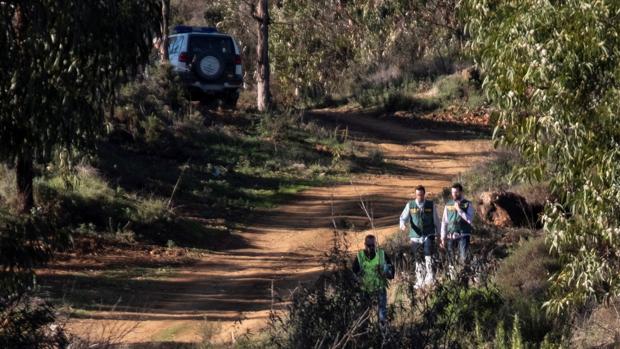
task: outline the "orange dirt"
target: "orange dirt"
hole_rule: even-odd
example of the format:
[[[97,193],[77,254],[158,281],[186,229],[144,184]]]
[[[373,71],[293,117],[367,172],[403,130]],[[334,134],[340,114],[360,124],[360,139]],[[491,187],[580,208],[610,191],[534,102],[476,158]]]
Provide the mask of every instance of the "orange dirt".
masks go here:
[[[322,123],[348,128],[351,137],[362,150],[379,149],[383,154],[385,165],[382,169],[369,170],[353,177],[351,183],[305,190],[285,205],[256,214],[257,219],[243,230],[233,233],[246,243],[246,247],[207,254],[193,265],[180,267],[174,276],[148,282],[134,297],[148,305],[143,308],[120,307],[106,311],[97,311],[69,323],[69,330],[82,336],[96,338],[104,332],[127,332],[122,341],[127,343],[184,342],[201,341],[206,317],[215,330],[217,342],[229,341],[249,330],[255,331],[265,326],[272,303],[272,287],[279,296],[286,296],[298,282],[315,278],[321,270],[321,258],[331,245],[333,216],[337,223],[346,221],[348,226],[354,225],[357,232],[350,235],[353,249],[361,247],[363,235],[370,230],[369,221],[360,206],[360,197],[369,202],[379,240],[397,230],[398,217],[414,186],[421,184],[426,186],[428,195],[436,196],[456,177],[478,163],[487,159],[493,150],[490,142],[482,136],[476,136],[461,129],[417,129],[407,126],[393,118],[384,118],[352,111],[323,110],[314,112],[311,117]]]

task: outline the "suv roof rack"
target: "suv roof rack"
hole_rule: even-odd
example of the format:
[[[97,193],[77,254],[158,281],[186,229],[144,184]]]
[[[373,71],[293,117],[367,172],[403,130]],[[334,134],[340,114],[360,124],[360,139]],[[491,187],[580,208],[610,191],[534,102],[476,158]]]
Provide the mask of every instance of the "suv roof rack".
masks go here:
[[[180,34],[181,33],[199,32],[200,33],[216,33],[218,32],[217,28],[211,27],[199,27],[180,25],[178,25],[173,28],[174,33]]]

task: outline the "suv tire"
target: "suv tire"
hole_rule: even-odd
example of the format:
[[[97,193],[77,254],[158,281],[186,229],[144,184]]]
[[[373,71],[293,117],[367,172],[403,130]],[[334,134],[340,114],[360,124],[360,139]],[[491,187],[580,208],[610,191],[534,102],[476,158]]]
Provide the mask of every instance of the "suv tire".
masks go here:
[[[214,52],[209,52],[197,56],[193,64],[192,69],[200,79],[208,81],[217,80],[223,73],[225,64],[221,56]]]

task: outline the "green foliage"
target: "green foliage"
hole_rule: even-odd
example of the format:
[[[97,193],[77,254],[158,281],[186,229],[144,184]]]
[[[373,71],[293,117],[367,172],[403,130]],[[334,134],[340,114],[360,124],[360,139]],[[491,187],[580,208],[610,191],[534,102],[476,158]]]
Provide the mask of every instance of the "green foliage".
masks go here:
[[[518,153],[501,150],[492,155],[491,159],[472,170],[465,173],[462,177],[458,179],[463,185],[466,191],[473,194],[491,190],[507,190],[513,180],[512,175],[513,169],[523,162]]]
[[[146,61],[151,49],[153,35],[157,32],[159,21],[159,1],[152,0],[144,1],[125,0],[119,1],[22,1],[0,4],[0,24],[2,28],[0,41],[0,159],[10,161],[21,155],[47,162],[57,148],[83,148],[93,143],[103,126],[102,120],[104,107],[112,100],[115,89],[120,81]]]
[[[464,12],[470,20],[468,26],[478,63],[486,77],[483,85],[488,96],[498,108],[498,125],[495,131],[496,140],[519,151],[526,160],[516,173],[522,178],[535,181],[548,180],[552,192],[558,200],[547,207],[544,221],[551,249],[560,255],[563,266],[552,278],[552,293],[546,307],[556,314],[582,305],[591,300],[601,301],[620,294],[620,240],[615,237],[619,234],[620,157],[618,117],[620,109],[620,23],[617,19],[620,8],[618,1],[583,2],[575,0],[559,2],[537,1],[493,1],[471,0],[464,3]]]
[[[455,1],[410,1],[393,0],[377,3],[362,1],[332,2],[302,1],[286,1],[273,9],[272,16],[285,24],[272,26],[272,49],[274,66],[280,82],[301,94],[319,89],[328,93],[342,89],[343,78],[351,84],[355,84],[357,79],[366,77],[389,67],[403,68],[410,65],[414,60],[430,52],[439,52],[448,49],[458,41],[460,33],[460,24],[454,14]],[[434,38],[434,42],[429,41],[430,36]]]
[[[511,349],[523,349],[524,347],[522,338],[521,333],[521,328],[519,318],[517,314],[516,313],[513,319],[513,325],[511,337]]]
[[[61,329],[57,331],[50,331],[49,327],[55,320],[54,310],[47,303],[33,296],[36,287],[34,269],[48,262],[56,249],[67,245],[67,235],[57,231],[56,222],[48,220],[44,212],[37,211],[32,214],[15,217],[0,214],[0,324],[0,346],[4,348],[56,348],[62,346],[66,341]]]
[[[378,107],[386,111],[391,112],[403,110],[418,112],[427,112],[435,110],[440,107],[439,103],[434,99],[417,96],[416,91],[416,84],[410,83],[405,83],[399,86],[399,85],[368,87],[354,93],[354,97],[350,98],[361,106],[366,108],[371,107]]]
[[[331,347],[339,343],[344,343],[343,338],[349,338],[347,347],[355,348],[364,347],[370,347],[380,344],[380,337],[378,325],[374,320],[376,316],[376,308],[372,306],[372,302],[370,298],[360,291],[358,280],[347,265],[349,257],[346,252],[346,246],[335,232],[334,246],[331,251],[326,270],[316,282],[309,287],[299,287],[293,297],[292,302],[288,307],[287,315],[283,316],[275,312],[271,314],[270,329],[270,343],[278,348],[305,348],[310,343],[317,347]]]
[[[163,199],[144,197],[126,191],[121,188],[112,188],[106,180],[94,168],[82,165],[77,167],[69,174],[57,174],[51,173],[35,181],[35,194],[41,206],[48,210],[48,214],[58,220],[58,225],[70,230],[76,237],[82,235],[100,237],[107,239],[133,243],[137,233],[139,239],[154,243],[162,243],[166,242],[165,232],[177,223],[176,217],[168,207]]]
[[[494,349],[508,349],[508,343],[504,326],[504,322],[503,321],[499,321],[497,325],[495,330],[494,345]]]
[[[495,276],[495,281],[503,296],[512,301],[517,301],[521,298],[525,297],[531,300],[537,300],[541,302],[545,300],[548,287],[548,280],[551,274],[558,269],[558,261],[548,253],[548,247],[545,243],[544,238],[538,237],[523,242],[516,248],[512,252],[508,257],[501,262]]]
[[[426,342],[433,343],[440,343],[449,340],[457,341],[460,337],[463,344],[470,340],[477,340],[468,335],[474,333],[478,324],[480,332],[480,337],[488,338],[490,336],[489,329],[493,329],[499,318],[497,312],[504,302],[498,290],[493,286],[468,288],[454,282],[449,282],[436,289],[431,299],[430,306],[425,309],[423,316],[425,321],[419,325],[422,331],[426,331],[429,335]],[[463,337],[466,333],[468,337]]]
[[[469,77],[464,77],[461,72],[454,74],[441,77],[432,85],[437,91],[433,98],[436,102],[438,104],[445,108],[449,106],[462,104],[469,109],[474,109],[483,106],[485,102],[484,96],[482,94],[478,82]]]
[[[121,139],[124,134],[131,134],[132,141],[146,149],[159,152],[163,151],[176,152],[171,126],[176,122],[180,121],[192,116],[190,112],[190,104],[186,97],[181,83],[178,76],[174,74],[171,67],[167,65],[157,65],[148,68],[148,74],[126,84],[120,90],[116,102],[116,107],[113,114],[107,116],[109,138],[113,140]]]
[[[377,107],[390,112],[403,110],[424,113],[454,107],[462,107],[466,109],[474,109],[482,107],[485,102],[478,83],[464,74],[468,70],[449,75],[440,75],[433,83],[426,83],[414,80],[410,81],[382,83],[376,84],[372,83],[361,85],[353,91],[353,95],[350,99],[365,107]]]
[[[447,57],[447,53],[459,48],[462,40],[462,25],[456,14],[454,0],[415,1],[391,0],[378,3],[357,0],[344,2],[303,0],[271,2],[270,53],[275,78],[279,83],[276,89],[282,91],[282,95],[293,96],[301,100],[311,99],[316,100],[327,94],[343,95],[343,88],[351,90],[363,80],[375,79],[385,71],[395,69],[389,76],[393,77],[401,75],[401,71],[413,71],[415,62],[428,55]],[[254,71],[251,62],[255,62],[255,20],[251,17],[252,6],[246,1],[220,1],[210,1],[205,13],[205,21],[233,34],[243,43],[247,71]]]

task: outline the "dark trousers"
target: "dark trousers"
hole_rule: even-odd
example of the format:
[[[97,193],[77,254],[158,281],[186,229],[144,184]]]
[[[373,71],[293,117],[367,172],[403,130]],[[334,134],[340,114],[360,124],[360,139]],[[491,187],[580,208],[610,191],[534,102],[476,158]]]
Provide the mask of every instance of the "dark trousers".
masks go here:
[[[379,291],[378,300],[378,317],[380,322],[384,322],[387,321],[387,292],[385,288],[383,288],[383,289]]]
[[[435,235],[429,235],[424,239],[422,243],[416,242],[411,243],[412,254],[414,262],[419,263],[424,263],[425,259],[424,257],[433,255],[435,251]]]
[[[377,312],[379,321],[383,322],[387,321],[387,291],[385,287],[376,291],[372,292],[365,293],[364,300],[370,306],[377,306]]]
[[[453,239],[447,239],[446,243],[447,247],[448,257],[451,263],[459,262],[460,264],[464,265],[468,262],[469,258],[469,254],[470,236],[468,235]],[[458,247],[458,260],[456,254],[456,250]]]

